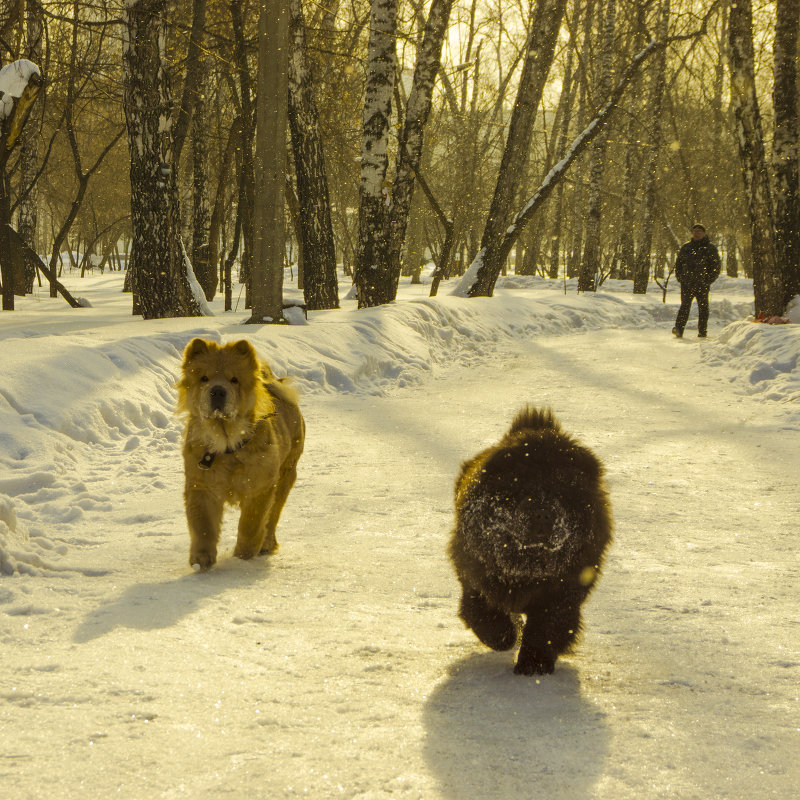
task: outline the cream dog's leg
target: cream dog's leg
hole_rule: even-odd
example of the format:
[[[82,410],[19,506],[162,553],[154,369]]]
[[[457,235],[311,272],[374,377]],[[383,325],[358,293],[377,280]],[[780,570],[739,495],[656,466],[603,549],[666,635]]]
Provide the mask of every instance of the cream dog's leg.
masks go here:
[[[238,533],[234,556],[244,559],[249,559],[258,554],[262,549],[266,533],[265,525],[267,514],[272,504],[275,491],[275,487],[271,487],[266,491],[242,501],[241,506],[241,512],[238,527]],[[278,548],[276,541],[271,551]]]
[[[219,541],[223,511],[223,504],[222,500],[207,492],[187,487],[184,493],[187,518],[191,542],[190,547],[189,563],[193,566],[197,563],[202,571],[208,569],[216,562],[218,541]]]

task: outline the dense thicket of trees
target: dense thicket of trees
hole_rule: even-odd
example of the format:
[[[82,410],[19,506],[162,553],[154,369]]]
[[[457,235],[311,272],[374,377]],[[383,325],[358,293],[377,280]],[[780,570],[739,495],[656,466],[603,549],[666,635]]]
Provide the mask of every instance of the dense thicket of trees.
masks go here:
[[[754,276],[756,312],[779,313],[800,290],[800,202],[797,111],[798,1],[582,0],[286,0],[290,15],[286,201],[288,252],[299,255],[308,308],[333,308],[338,304],[337,261],[356,284],[360,307],[393,301],[400,274],[413,275],[429,255],[437,262],[437,280],[467,274],[465,294],[491,295],[500,272],[578,277],[581,291],[592,291],[608,276],[629,280],[638,293],[668,276],[677,246],[696,220],[703,223],[725,254],[728,272]],[[26,57],[39,65],[44,84],[15,147],[2,154],[4,215],[22,243],[41,255],[55,294],[58,271],[77,255],[76,265],[128,266],[137,312],[148,316],[199,313],[191,285],[194,270],[207,299],[224,289],[229,308],[237,279],[248,285],[254,265],[254,154],[257,142],[258,0],[0,0],[0,67]],[[34,273],[25,259],[25,286],[3,287],[8,307],[15,291],[30,291]],[[3,234],[4,264],[20,263],[19,247]],[[132,70],[136,44],[144,61]]]

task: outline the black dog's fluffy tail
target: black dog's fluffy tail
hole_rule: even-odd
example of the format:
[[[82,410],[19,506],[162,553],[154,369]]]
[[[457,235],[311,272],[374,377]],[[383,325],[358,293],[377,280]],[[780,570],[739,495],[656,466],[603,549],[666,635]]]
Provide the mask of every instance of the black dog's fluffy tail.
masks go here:
[[[517,414],[513,420],[508,431],[508,436],[521,431],[549,429],[558,432],[562,430],[560,424],[554,416],[550,408],[543,408],[539,409],[530,405],[526,405]]]

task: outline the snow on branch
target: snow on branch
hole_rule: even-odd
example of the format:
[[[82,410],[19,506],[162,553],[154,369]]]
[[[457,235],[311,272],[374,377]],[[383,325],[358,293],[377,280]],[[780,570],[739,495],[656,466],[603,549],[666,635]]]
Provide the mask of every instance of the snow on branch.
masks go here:
[[[665,42],[652,41],[636,55],[599,113],[575,139],[564,157],[556,164],[551,169],[536,192],[516,215],[505,234],[504,241],[510,239],[515,240],[518,234],[518,228],[524,225],[533,213],[550,194],[555,185],[575,159],[580,155],[603,128],[626,88],[644,61],[654,52],[665,47]]]
[[[182,253],[186,270],[188,283],[191,291],[192,298],[198,306],[201,316],[214,316],[214,312],[211,309],[206,300],[205,295],[197,279],[190,259],[186,251],[182,238],[179,235],[178,239]]]
[[[12,115],[16,101],[21,98],[30,84],[38,86],[41,81],[41,75],[37,65],[26,59],[21,59],[4,66],[0,71],[0,124]]]

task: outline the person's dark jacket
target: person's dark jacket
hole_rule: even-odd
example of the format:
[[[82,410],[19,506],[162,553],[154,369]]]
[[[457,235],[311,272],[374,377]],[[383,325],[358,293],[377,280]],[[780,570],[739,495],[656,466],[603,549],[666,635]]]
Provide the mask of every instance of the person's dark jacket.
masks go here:
[[[683,285],[699,287],[703,286],[708,287],[717,279],[721,270],[721,260],[716,246],[710,242],[708,236],[704,236],[701,240],[690,240],[681,247],[676,260],[675,274],[678,281]]]

